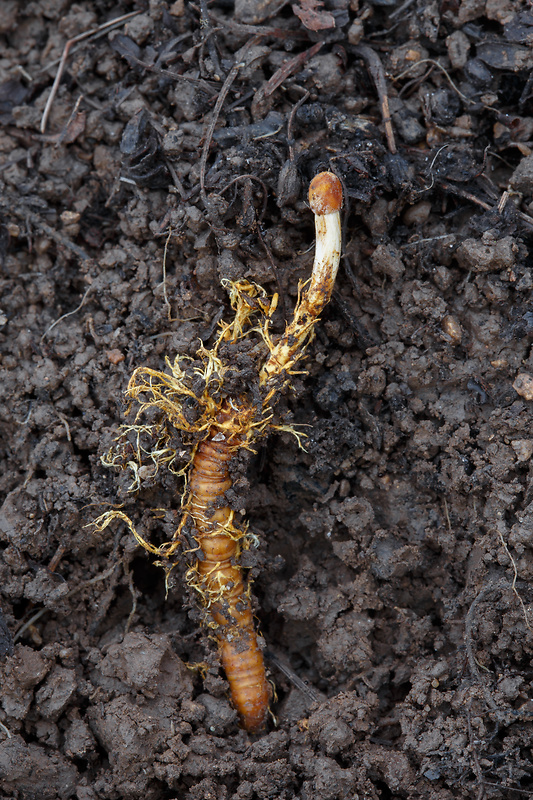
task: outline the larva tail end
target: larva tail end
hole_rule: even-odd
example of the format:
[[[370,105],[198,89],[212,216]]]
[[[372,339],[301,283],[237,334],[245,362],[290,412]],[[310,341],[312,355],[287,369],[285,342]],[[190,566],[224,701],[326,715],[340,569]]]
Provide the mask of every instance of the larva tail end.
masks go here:
[[[219,649],[223,666],[230,686],[232,703],[239,715],[241,726],[250,733],[257,734],[262,732],[266,727],[270,697],[270,687],[266,678],[262,652],[258,644],[257,636],[253,628],[253,620],[250,613],[250,625],[239,630],[233,630],[233,638],[229,641],[223,633],[219,641]]]
[[[311,209],[315,215],[321,216],[340,211],[342,204],[342,186],[340,181],[335,174],[328,172],[322,172],[315,176],[311,182],[309,189],[309,201]]]

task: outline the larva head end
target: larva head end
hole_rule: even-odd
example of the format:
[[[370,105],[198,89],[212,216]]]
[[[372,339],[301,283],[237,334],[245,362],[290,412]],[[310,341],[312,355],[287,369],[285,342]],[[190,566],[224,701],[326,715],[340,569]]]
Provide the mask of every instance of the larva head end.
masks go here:
[[[311,182],[309,189],[309,201],[311,209],[315,215],[320,216],[340,211],[342,204],[342,186],[340,181],[335,174],[326,171],[315,176]]]

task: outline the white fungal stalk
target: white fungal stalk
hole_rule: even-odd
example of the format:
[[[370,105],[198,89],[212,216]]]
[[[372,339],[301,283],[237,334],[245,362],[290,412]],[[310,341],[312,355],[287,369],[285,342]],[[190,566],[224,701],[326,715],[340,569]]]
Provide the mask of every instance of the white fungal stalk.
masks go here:
[[[339,179],[332,172],[323,172],[316,176],[310,184],[309,193],[309,204],[315,216],[316,243],[314,263],[310,281],[301,294],[293,319],[286,329],[282,337],[272,350],[260,373],[260,382],[263,386],[283,372],[289,372],[303,354],[319,315],[331,297],[339,265],[341,249],[341,231],[340,212],[342,205],[342,187]]]

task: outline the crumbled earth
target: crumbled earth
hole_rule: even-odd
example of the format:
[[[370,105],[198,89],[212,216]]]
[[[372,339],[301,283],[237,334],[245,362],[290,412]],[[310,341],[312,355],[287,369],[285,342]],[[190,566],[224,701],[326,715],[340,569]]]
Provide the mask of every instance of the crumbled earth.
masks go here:
[[[533,496],[530,486],[533,451],[533,260],[533,13],[526,0],[333,0],[284,3],[277,0],[111,2],[107,0],[4,0],[0,16],[0,449],[0,796],[25,800],[162,800],[281,800],[518,799],[533,793]],[[312,263],[313,221],[305,197],[309,180],[321,169],[333,169],[344,182],[344,251],[338,283],[304,363],[277,410],[280,421],[303,427],[305,451],[289,433],[273,434],[236,465],[231,506],[243,510],[260,546],[246,555],[270,678],[276,688],[267,732],[253,738],[239,728],[215,649],[178,560],[168,579],[119,521],[100,533],[91,522],[106,510],[121,507],[151,541],[168,541],[178,524],[182,483],[168,471],[142,476],[140,491],[129,495],[127,476],[101,464],[125,418],[124,390],[135,366],[165,367],[165,356],[195,356],[201,341],[212,346],[219,321],[231,317],[225,283],[244,277],[281,296],[271,334],[281,332]],[[234,357],[236,386],[245,386],[265,353],[244,344]],[[57,92],[50,94],[66,42],[71,42]],[[84,35],[132,11],[136,13],[93,35]]]

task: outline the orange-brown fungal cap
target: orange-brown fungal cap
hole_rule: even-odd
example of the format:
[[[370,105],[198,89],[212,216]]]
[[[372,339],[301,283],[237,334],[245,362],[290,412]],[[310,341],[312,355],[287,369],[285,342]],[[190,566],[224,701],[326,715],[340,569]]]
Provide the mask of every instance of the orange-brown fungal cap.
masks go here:
[[[342,204],[342,186],[340,181],[335,174],[328,172],[322,172],[315,176],[310,185],[309,190],[309,203],[313,213],[320,216],[340,211]]]

